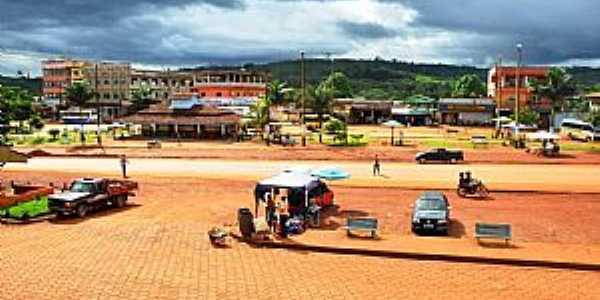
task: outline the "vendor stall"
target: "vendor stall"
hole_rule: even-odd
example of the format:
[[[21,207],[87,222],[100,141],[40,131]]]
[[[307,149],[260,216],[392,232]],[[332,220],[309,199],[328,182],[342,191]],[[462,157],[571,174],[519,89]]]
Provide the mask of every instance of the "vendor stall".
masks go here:
[[[300,172],[285,172],[260,181],[256,186],[255,191],[256,208],[254,213],[258,214],[258,207],[261,202],[265,203],[270,200],[287,206],[287,210],[291,215],[302,213],[304,209],[310,205],[310,200],[314,200],[315,204],[321,207],[332,205],[334,196],[325,183],[321,181],[319,177]]]

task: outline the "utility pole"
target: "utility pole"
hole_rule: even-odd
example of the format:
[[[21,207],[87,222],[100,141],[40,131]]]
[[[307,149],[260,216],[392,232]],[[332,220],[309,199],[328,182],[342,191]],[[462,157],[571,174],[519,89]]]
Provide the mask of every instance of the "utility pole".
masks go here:
[[[502,76],[501,72],[502,64],[502,55],[499,55],[496,64],[496,81],[495,85],[496,91],[495,93],[497,105],[496,103],[497,115],[497,117],[500,117],[500,110],[502,106],[502,96],[500,93],[501,84]]]
[[[330,75],[333,74],[333,64],[334,60],[332,56],[332,52],[325,52],[326,57],[329,62],[330,62],[330,66],[329,73]]]
[[[522,51],[523,45],[520,43],[516,45],[516,46],[518,58],[517,59],[516,73],[515,94],[515,100],[516,98],[515,105],[515,123],[517,127],[517,131],[518,133],[519,116],[519,112],[520,90],[520,71],[522,56]]]
[[[300,54],[301,72],[301,107],[301,115],[302,137],[302,146],[305,147],[306,145],[306,134],[305,113],[305,67],[304,60],[305,52],[301,50]]]
[[[100,126],[101,122],[100,103],[98,89],[98,64],[96,61],[94,64],[94,78],[95,76],[94,83],[95,86],[94,91],[94,96],[96,99],[96,103],[97,123],[97,141],[98,145],[102,145],[101,134]]]

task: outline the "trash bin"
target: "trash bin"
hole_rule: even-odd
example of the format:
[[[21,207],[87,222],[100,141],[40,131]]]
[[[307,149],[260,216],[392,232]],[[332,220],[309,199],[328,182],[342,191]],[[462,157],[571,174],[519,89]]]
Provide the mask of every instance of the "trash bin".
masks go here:
[[[240,232],[244,238],[248,238],[252,236],[252,233],[254,233],[254,226],[253,222],[254,218],[252,213],[250,209],[246,208],[240,208],[238,211],[238,220],[239,228]]]

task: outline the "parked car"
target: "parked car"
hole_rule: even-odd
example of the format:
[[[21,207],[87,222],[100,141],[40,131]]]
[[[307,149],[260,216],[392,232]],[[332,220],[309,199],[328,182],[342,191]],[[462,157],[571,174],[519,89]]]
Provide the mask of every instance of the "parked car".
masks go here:
[[[464,155],[463,151],[457,150],[448,150],[444,148],[438,148],[436,149],[429,150],[425,152],[421,152],[416,154],[415,159],[418,163],[423,164],[430,161],[437,161],[450,163],[454,164],[460,161],[464,161]]]
[[[588,142],[595,141],[599,134],[596,127],[595,129],[592,124],[580,120],[574,119],[564,119],[561,124],[560,130],[562,135],[565,135],[572,140],[578,140]]]
[[[138,188],[137,182],[125,180],[117,180],[101,178],[86,178],[75,180],[67,191],[48,196],[48,208],[59,215],[76,215],[84,218],[89,211],[111,205],[119,208],[125,206],[129,196],[136,196],[132,191]]]
[[[414,203],[411,218],[412,225],[411,227],[413,232],[421,232],[425,231],[436,232],[440,232],[446,235],[448,234],[450,219],[450,212],[451,208],[447,198],[443,193],[435,191],[429,191],[422,194]]]

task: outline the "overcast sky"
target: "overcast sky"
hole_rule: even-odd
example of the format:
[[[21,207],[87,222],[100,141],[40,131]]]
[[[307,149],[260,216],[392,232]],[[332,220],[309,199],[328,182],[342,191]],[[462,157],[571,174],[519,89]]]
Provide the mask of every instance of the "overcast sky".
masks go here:
[[[523,42],[525,63],[534,64],[555,64],[600,65],[600,5],[594,0],[322,0],[303,1],[281,0],[74,0],[0,0],[0,73],[13,75],[19,70],[38,75],[40,59],[60,56],[129,61],[135,66],[158,68],[214,64],[233,64],[274,61],[297,57],[299,50],[304,50],[312,57],[321,57],[330,52],[334,57],[367,58],[379,57],[409,61],[489,66],[500,55],[507,61],[515,61],[515,44]]]

